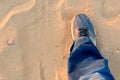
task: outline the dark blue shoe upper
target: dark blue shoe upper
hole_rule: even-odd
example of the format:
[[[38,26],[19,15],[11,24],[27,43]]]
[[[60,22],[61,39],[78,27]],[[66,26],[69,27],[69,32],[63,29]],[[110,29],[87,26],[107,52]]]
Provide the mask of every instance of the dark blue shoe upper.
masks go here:
[[[93,43],[96,44],[96,39],[95,41],[96,37],[96,33],[94,29],[94,27],[92,23],[88,17],[84,14],[80,14],[76,15],[74,22],[74,26],[73,24],[74,28],[76,28],[80,30],[80,35],[84,35],[83,36],[85,35],[86,37],[86,33],[87,34]],[[88,31],[89,32],[86,31],[87,29]]]

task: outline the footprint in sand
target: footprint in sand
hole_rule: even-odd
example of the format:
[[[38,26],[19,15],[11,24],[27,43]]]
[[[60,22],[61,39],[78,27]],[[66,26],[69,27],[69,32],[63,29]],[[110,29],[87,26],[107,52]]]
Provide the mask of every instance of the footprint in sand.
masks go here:
[[[12,16],[22,12],[30,10],[35,4],[36,0],[30,0],[28,1],[23,3],[23,4],[16,6],[9,11],[4,17],[2,21],[0,23],[0,30],[2,30],[3,29],[5,25]]]

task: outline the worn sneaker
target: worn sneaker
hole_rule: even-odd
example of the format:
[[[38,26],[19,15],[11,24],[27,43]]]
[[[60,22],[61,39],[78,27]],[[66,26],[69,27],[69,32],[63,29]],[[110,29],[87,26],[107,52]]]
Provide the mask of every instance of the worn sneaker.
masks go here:
[[[72,37],[74,41],[78,39],[80,37],[87,37],[92,41],[95,46],[96,44],[96,32],[93,25],[88,17],[84,14],[79,14],[77,15],[73,18],[73,20],[71,26],[71,31]]]

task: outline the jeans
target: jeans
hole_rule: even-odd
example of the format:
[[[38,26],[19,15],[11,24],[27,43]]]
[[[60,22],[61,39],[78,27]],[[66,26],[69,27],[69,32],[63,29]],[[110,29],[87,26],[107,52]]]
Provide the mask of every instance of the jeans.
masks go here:
[[[103,57],[100,53],[96,47],[88,37],[81,37],[73,43],[70,50],[70,56],[68,60],[68,74],[69,80],[115,80],[111,73],[109,69],[108,62],[108,60]]]

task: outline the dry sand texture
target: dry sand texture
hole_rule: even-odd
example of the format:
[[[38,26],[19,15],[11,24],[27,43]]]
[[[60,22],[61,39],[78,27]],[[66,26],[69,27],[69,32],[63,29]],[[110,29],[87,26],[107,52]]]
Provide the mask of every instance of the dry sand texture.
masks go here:
[[[116,80],[120,80],[120,61],[120,27],[119,29],[120,23],[120,0],[0,0],[0,11],[1,9],[0,16],[0,80],[67,80],[67,61],[69,54],[69,49],[72,42],[71,36],[70,33],[70,23],[74,15],[78,14],[79,13],[84,13],[89,16],[94,24],[97,31],[97,46],[102,53],[109,61],[109,65],[114,76],[115,76]]]

